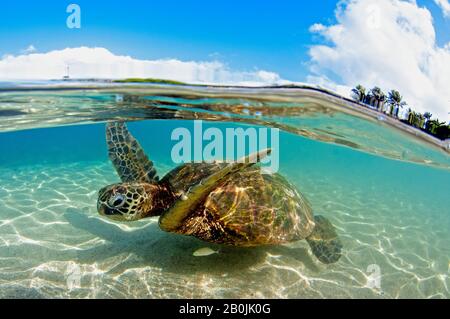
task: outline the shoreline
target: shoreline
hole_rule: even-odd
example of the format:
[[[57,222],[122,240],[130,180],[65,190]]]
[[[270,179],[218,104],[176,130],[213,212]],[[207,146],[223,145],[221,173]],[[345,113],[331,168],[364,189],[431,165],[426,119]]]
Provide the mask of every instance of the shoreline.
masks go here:
[[[450,155],[450,139],[445,140],[441,140],[419,129],[406,124],[383,113],[370,108],[365,104],[358,102],[327,89],[321,87],[305,84],[257,86],[227,85],[207,84],[172,84],[152,82],[128,82],[125,80],[94,79],[84,80],[73,79],[64,81],[57,80],[45,81],[36,81],[32,82],[28,85],[24,82],[20,83],[8,82],[4,82],[0,84],[7,83],[14,84],[17,86],[4,87],[0,86],[0,93],[15,92],[40,91],[60,91],[83,90],[103,90],[108,89],[119,90],[122,88],[129,88],[139,90],[167,91],[170,92],[176,89],[174,93],[189,93],[193,94],[193,89],[197,92],[203,89],[209,90],[202,93],[219,93],[226,96],[231,96],[241,93],[240,90],[263,91],[267,94],[285,95],[287,98],[312,97],[324,100],[339,105],[345,110],[361,115],[367,119],[375,120],[378,123],[383,123],[404,133],[419,139],[440,149]],[[264,97],[258,94],[258,98]],[[297,95],[295,93],[304,93]],[[43,84],[35,84],[41,82]]]

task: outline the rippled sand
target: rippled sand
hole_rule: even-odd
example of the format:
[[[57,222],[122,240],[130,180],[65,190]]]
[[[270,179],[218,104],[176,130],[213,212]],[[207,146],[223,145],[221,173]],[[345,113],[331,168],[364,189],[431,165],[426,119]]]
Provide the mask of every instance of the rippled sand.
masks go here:
[[[162,232],[154,219],[128,224],[114,224],[97,216],[95,208],[98,188],[117,181],[110,164],[102,162],[88,162],[75,164],[30,166],[17,169],[0,169],[0,297],[50,298],[55,297],[88,298],[134,297],[147,298],[202,298],[206,297],[231,298],[449,298],[450,276],[450,215],[434,211],[433,203],[422,207],[389,188],[380,193],[368,182],[367,188],[344,186],[322,174],[314,173],[291,175],[290,180],[302,180],[301,189],[311,201],[316,213],[325,215],[337,226],[345,247],[344,255],[337,264],[325,266],[315,259],[305,241],[283,246],[252,249],[222,248],[219,254],[199,258],[191,255],[195,250],[202,247],[218,248],[192,238]],[[381,273],[381,289],[373,285],[376,275],[370,272],[378,268]],[[159,166],[160,171],[167,171],[168,167]]]

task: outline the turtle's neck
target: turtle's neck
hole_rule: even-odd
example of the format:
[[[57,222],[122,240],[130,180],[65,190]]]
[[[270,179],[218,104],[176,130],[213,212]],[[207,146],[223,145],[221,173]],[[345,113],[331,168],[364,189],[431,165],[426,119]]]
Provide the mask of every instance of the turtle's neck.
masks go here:
[[[144,217],[149,217],[160,216],[164,212],[171,207],[176,200],[175,194],[173,193],[168,185],[158,184],[154,190],[155,185],[151,185],[153,186],[151,191],[153,195],[152,204],[152,209],[148,211],[147,215]]]

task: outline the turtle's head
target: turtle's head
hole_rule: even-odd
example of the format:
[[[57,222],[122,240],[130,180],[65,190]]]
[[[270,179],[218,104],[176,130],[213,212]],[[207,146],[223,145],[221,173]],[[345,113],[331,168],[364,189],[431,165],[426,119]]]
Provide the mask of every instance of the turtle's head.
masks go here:
[[[122,183],[104,187],[99,191],[97,205],[97,209],[100,214],[114,220],[121,221],[135,221],[147,217],[156,216],[158,209],[155,204],[155,199],[160,191],[160,187],[157,185],[142,183]]]

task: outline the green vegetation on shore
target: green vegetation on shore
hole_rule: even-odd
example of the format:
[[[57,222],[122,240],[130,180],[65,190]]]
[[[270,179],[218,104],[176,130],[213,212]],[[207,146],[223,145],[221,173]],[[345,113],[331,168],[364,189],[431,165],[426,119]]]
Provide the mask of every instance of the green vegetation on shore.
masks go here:
[[[369,106],[378,111],[386,114],[406,124],[414,127],[442,140],[450,138],[450,127],[447,123],[439,121],[439,119],[431,119],[432,115],[429,111],[423,114],[414,111],[410,108],[408,108],[407,115],[404,119],[399,119],[399,113],[407,104],[399,92],[395,90],[390,91],[387,96],[378,86],[368,91],[362,85],[358,85],[352,89],[353,98],[362,105]]]
[[[189,85],[183,82],[171,80],[162,79],[148,78],[129,78],[127,79],[115,80],[112,82],[117,83],[153,83],[160,84],[179,85]]]
[[[381,112],[406,124],[414,127],[441,140],[445,140],[450,138],[450,125],[436,118],[432,120],[432,115],[430,112],[420,113],[408,108],[406,116],[404,119],[399,118],[400,110],[407,106],[407,104],[398,90],[391,90],[387,95],[377,86],[369,90],[361,85],[358,85],[352,89],[353,99],[358,103],[376,110],[376,111]],[[191,84],[174,80],[151,78],[126,78],[128,79],[113,80],[112,83],[147,83],[171,85],[209,86],[200,84]],[[301,87],[294,85],[282,85],[276,87],[294,88]],[[212,85],[216,87],[221,85]]]

